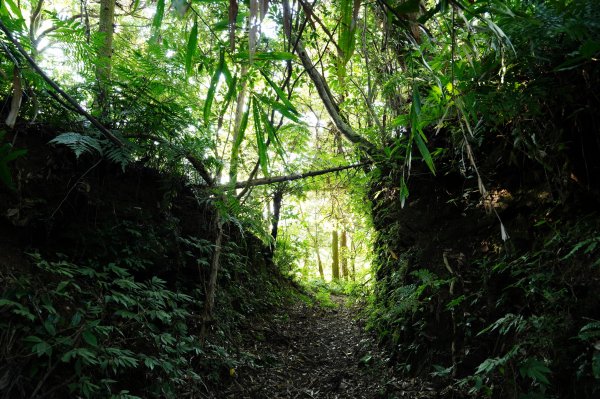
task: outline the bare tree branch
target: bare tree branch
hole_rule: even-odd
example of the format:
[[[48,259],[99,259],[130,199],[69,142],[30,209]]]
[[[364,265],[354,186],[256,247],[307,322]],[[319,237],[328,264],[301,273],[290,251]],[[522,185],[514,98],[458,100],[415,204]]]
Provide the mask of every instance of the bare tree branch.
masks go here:
[[[324,174],[336,172],[354,168],[357,168],[371,164],[371,161],[354,164],[314,171],[283,176],[264,178],[241,182],[237,182],[235,186],[229,185],[216,186],[223,189],[233,189],[244,188],[265,185],[297,180],[305,178],[318,176]]]
[[[335,101],[327,83],[322,75],[317,71],[305,49],[302,41],[298,40],[296,51],[306,71],[312,80],[323,103],[332,120],[340,132],[346,139],[360,147],[372,159],[376,152],[376,146],[355,132],[344,117],[340,113],[339,106]]]

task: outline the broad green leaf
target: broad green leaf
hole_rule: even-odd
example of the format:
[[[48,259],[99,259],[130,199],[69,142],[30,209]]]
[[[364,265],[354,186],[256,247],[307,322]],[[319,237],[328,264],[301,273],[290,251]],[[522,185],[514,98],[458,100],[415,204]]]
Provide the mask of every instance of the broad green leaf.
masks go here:
[[[195,19],[194,24],[191,30],[187,45],[185,60],[186,73],[188,76],[191,74],[193,58],[195,55],[198,43],[198,26],[197,19]]]
[[[46,355],[51,356],[52,352],[52,346],[46,342],[44,341],[38,343],[32,347],[32,353],[36,353],[39,357]]]
[[[78,310],[73,316],[71,319],[70,325],[73,327],[78,326],[82,319],[82,315]]]
[[[97,339],[95,335],[89,331],[86,331],[82,333],[83,340],[90,345],[95,347],[98,344]]]
[[[52,336],[53,336],[56,334],[56,330],[54,324],[48,320],[47,319],[44,323],[44,327],[48,333]]]
[[[266,144],[264,138],[264,132],[261,125],[261,116],[259,107],[259,103],[256,99],[252,102],[253,110],[254,126],[256,135],[259,160],[260,165],[264,176],[268,176],[268,157]]]

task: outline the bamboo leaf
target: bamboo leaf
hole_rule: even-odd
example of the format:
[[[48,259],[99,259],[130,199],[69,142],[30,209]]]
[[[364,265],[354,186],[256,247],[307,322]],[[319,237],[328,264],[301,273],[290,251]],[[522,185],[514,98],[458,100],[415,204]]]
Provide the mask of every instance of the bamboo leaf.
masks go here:
[[[421,129],[416,129],[418,133],[413,133],[415,142],[425,162],[429,168],[431,172],[435,175],[435,166],[431,154],[426,145],[424,138],[425,137]],[[413,127],[412,131],[414,132],[415,128]]]
[[[193,58],[195,55],[198,43],[198,26],[197,19],[195,19],[194,24],[191,30],[187,45],[185,60],[185,65],[186,73],[188,76],[191,74]]]
[[[138,10],[140,4],[140,0],[134,0],[131,11],[134,12]]]
[[[237,133],[235,142],[233,143],[232,154],[237,154],[244,138],[248,123],[250,108],[250,103],[247,110],[243,113],[241,121],[239,130]],[[248,102],[252,102],[251,98]]]
[[[229,83],[229,88],[226,94],[224,99],[224,103],[228,105],[231,100],[236,93],[236,91],[237,77],[232,77],[230,85]]]
[[[287,118],[297,123],[301,124],[302,122],[299,116],[283,104],[272,100],[265,96],[259,94],[260,101],[269,106],[280,113]]]
[[[448,10],[448,0],[441,0],[439,4],[441,14],[442,13],[446,13]]]
[[[152,22],[152,29],[154,30],[158,30],[161,26],[164,15],[165,4],[165,0],[159,0],[157,1],[156,12]]]
[[[338,46],[342,52],[341,57],[344,64],[350,59],[354,51],[355,42],[356,18],[360,5],[360,1],[346,0],[342,0],[340,3],[340,29]]]
[[[224,61],[223,65],[223,69],[222,71],[224,78],[225,76],[225,81],[230,88],[231,88],[233,81],[233,77],[230,70],[229,69],[226,62]]]
[[[0,1],[0,14],[8,15],[7,14],[6,12],[2,13],[1,9],[4,9],[9,10],[10,8],[10,12],[20,20],[24,20],[24,18],[18,5],[12,0],[4,0]],[[5,4],[7,7],[2,6]]]
[[[343,0],[339,2],[340,22],[340,29],[338,37],[338,47],[340,52],[338,62],[338,69],[340,77],[345,76],[346,72],[345,66],[352,56],[355,48],[355,44],[356,22],[360,5],[360,0]]]
[[[413,100],[412,105],[416,115],[420,115],[421,111],[421,102],[420,95],[418,90],[418,86],[414,85],[416,86],[413,86]]]
[[[299,113],[292,103],[289,100],[285,94],[278,85],[275,84],[268,76],[265,72],[261,70],[260,72],[267,82],[276,93],[280,99],[285,105],[288,109],[291,112],[296,115],[299,115]]]
[[[409,191],[403,175],[401,178],[400,187],[400,193],[401,209],[405,207],[405,202],[409,195]]]
[[[268,164],[267,149],[261,124],[261,119],[259,105],[258,101],[252,101],[253,109],[254,126],[256,134],[258,154],[259,158],[259,163],[261,167],[262,171],[265,176],[268,176]]]
[[[224,53],[221,49],[219,62],[214,74],[213,74],[210,85],[205,102],[203,112],[205,126],[209,124],[210,114],[212,105],[216,91],[219,81],[219,79],[224,67]]]
[[[285,163],[285,152],[281,143],[271,122],[268,117],[268,116],[260,104],[258,105],[261,115],[262,123],[264,128],[267,132],[269,140],[273,145],[284,163]]]

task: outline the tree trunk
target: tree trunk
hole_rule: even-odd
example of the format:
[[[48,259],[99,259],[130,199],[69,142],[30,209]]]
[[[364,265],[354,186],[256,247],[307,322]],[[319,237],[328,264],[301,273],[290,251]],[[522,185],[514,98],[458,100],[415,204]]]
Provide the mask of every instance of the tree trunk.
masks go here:
[[[280,214],[283,196],[283,190],[279,187],[275,192],[273,198],[273,206],[272,227],[271,234],[272,238],[272,242],[270,246],[270,256],[272,257],[274,254],[278,232],[278,225],[280,218]]]
[[[339,106],[335,100],[333,95],[324,77],[320,74],[310,58],[304,47],[302,40],[297,38],[296,52],[302,63],[308,75],[312,80],[323,103],[329,115],[341,134],[349,141],[355,144],[362,149],[371,159],[377,156],[377,151],[375,146],[363,137],[356,133],[350,125],[345,117],[340,114]]]
[[[339,280],[340,276],[339,257],[338,238],[338,234],[337,230],[333,230],[332,235],[332,242],[331,246],[332,252],[332,280]]]
[[[348,257],[347,238],[347,234],[345,230],[342,230],[340,241],[340,249],[341,269],[344,280],[348,280],[349,276],[348,263]]]
[[[215,216],[215,229],[216,237],[214,250],[211,265],[211,269],[208,284],[206,289],[206,293],[200,338],[202,342],[206,337],[208,323],[212,321],[214,305],[217,287],[217,279],[220,266],[220,257],[222,249],[223,228],[223,224],[220,213],[218,210]]]
[[[356,248],[354,242],[354,240],[351,240],[352,255],[351,258],[351,277],[352,281],[356,281],[356,271],[355,267],[356,253]]]
[[[116,0],[100,0],[99,28],[98,32],[101,36],[101,44],[98,50],[97,59],[96,77],[98,85],[98,89],[95,107],[95,113],[102,120],[107,120],[109,113],[109,100],[108,102],[111,75],[112,65],[112,58],[115,16],[115,4]]]
[[[239,136],[245,133],[241,131],[243,116],[245,112],[247,95],[247,81],[246,77],[249,68],[247,64],[244,64],[241,69],[240,78],[242,82],[240,91],[238,94],[236,102],[236,113],[235,115],[231,155],[230,160],[230,169],[229,171],[230,185],[235,185],[237,181],[239,161],[239,156],[240,146],[235,144],[242,141],[244,138]]]
[[[316,250],[316,252],[318,264],[318,269],[321,280],[323,280],[325,279],[324,275],[324,271],[321,258],[319,248],[317,243]]]

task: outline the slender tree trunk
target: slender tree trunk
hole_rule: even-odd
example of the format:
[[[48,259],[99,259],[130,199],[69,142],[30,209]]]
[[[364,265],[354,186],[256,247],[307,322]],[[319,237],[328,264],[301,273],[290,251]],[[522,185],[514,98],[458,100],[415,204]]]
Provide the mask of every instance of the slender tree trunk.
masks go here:
[[[215,217],[214,228],[216,236],[214,250],[211,265],[211,270],[208,283],[206,290],[206,295],[204,307],[204,311],[202,321],[202,327],[200,335],[201,342],[206,338],[208,323],[212,321],[214,305],[217,287],[217,279],[220,266],[220,257],[222,249],[223,229],[223,222],[219,211],[217,210]]]
[[[236,143],[244,138],[239,136],[244,133],[241,131],[243,115],[244,115],[247,101],[246,102],[247,94],[247,81],[246,77],[249,68],[247,64],[243,64],[240,74],[240,79],[242,80],[240,92],[238,94],[236,102],[236,111],[234,123],[233,139],[232,142]],[[233,144],[230,159],[230,168],[229,172],[230,184],[234,186],[237,182],[239,159],[239,153],[240,147]]]
[[[352,255],[351,258],[351,277],[352,281],[356,281],[356,271],[355,267],[356,253],[356,248],[354,242],[354,240],[351,240]]]
[[[99,31],[98,31],[101,36],[101,44],[98,50],[97,59],[96,77],[98,85],[98,89],[95,107],[95,113],[102,120],[107,120],[109,113],[109,96],[112,65],[112,59],[115,16],[115,6],[116,0],[100,0]]]
[[[319,248],[317,242],[316,247],[316,252],[318,264],[318,269],[321,280],[323,280],[325,279],[323,266],[322,264],[322,260],[321,260]]]
[[[340,249],[341,269],[343,277],[346,281],[349,279],[348,260],[347,236],[346,230],[342,230],[340,238]]]
[[[333,229],[332,236],[332,242],[331,246],[332,252],[332,280],[339,280],[340,276],[339,254],[338,241],[338,231]]]
[[[278,226],[280,219],[280,214],[283,196],[283,190],[279,187],[275,192],[273,198],[273,206],[272,227],[271,234],[273,242],[270,246],[270,256],[272,257],[274,254],[278,232]]]

